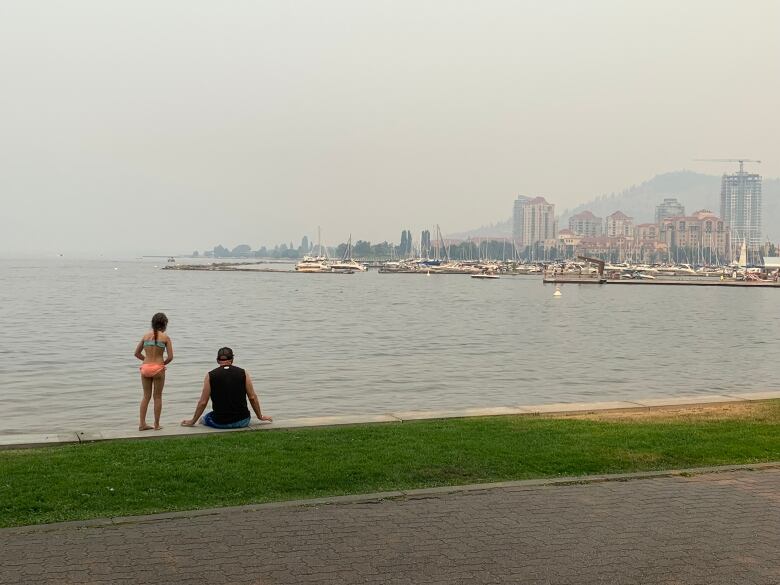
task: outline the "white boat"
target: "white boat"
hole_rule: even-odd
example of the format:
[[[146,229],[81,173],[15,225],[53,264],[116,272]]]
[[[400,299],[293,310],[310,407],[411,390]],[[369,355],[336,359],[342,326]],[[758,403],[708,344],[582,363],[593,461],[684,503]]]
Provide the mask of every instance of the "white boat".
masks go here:
[[[656,267],[656,272],[663,276],[674,276],[697,275],[696,271],[688,264],[680,264],[678,265],[664,265]]]
[[[367,270],[366,266],[354,260],[341,260],[329,265],[333,271],[356,271],[363,272]]]
[[[323,257],[317,257],[305,256],[295,265],[295,270],[299,272],[313,273],[324,272],[332,272],[331,266],[328,263],[327,258]]]
[[[295,265],[295,270],[299,272],[310,273],[315,273],[332,272],[328,257],[323,251],[323,247],[321,241],[321,236],[320,229],[318,226],[318,256],[312,256],[304,255],[302,259]]]
[[[354,272],[356,271],[363,272],[367,270],[366,266],[352,259],[352,238],[350,234],[346,249],[344,255],[341,260],[329,264],[332,271],[345,272]]]
[[[476,274],[471,274],[471,278],[480,279],[498,279],[501,277],[497,274],[493,273],[480,273]]]

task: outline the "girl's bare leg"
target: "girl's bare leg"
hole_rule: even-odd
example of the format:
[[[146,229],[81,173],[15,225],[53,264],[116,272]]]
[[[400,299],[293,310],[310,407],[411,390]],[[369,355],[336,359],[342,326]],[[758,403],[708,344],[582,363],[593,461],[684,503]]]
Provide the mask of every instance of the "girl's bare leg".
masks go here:
[[[153,428],[146,424],[146,416],[149,403],[152,397],[152,379],[147,377],[141,376],[143,395],[140,406],[140,416],[139,431],[150,430]]]
[[[165,379],[165,370],[152,379],[153,381],[154,414],[154,429],[157,430],[161,429],[160,421],[162,406],[162,395]]]

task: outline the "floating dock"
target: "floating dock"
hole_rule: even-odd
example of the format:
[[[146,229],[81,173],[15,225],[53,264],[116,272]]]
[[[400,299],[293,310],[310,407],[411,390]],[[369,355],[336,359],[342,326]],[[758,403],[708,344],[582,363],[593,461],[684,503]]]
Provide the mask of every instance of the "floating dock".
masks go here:
[[[544,283],[555,284],[597,284],[620,285],[652,285],[675,286],[695,286],[755,288],[780,288],[780,282],[760,280],[749,281],[731,280],[721,280],[704,277],[697,279],[692,278],[682,279],[623,279],[589,278],[564,275],[552,277],[547,275],[543,280]]]
[[[273,273],[300,274],[354,274],[354,270],[339,270],[316,272],[299,271],[294,269],[264,268],[249,268],[245,267],[240,264],[213,264],[211,265],[188,265],[166,266],[162,270],[194,271],[231,272]]]
[[[687,279],[683,280],[661,279],[611,279],[606,281],[606,284],[639,285],[660,285],[693,286],[710,286],[733,287],[758,288],[780,288],[780,282],[758,280],[760,281],[718,280],[708,279],[704,277],[700,280]]]
[[[609,280],[602,276],[596,275],[584,275],[580,276],[575,274],[568,275],[549,276],[544,276],[543,281],[545,283],[558,284],[605,284]]]

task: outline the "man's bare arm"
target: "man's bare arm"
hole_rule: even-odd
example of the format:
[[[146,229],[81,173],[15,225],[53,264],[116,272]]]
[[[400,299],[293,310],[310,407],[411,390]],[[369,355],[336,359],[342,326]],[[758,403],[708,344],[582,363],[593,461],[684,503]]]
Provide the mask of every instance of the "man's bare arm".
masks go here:
[[[273,421],[272,417],[262,415],[259,399],[254,389],[251,378],[248,372],[246,374],[246,391],[248,399],[258,419],[262,421]]]
[[[198,421],[203,412],[208,405],[210,397],[210,382],[208,374],[205,377],[201,396],[197,404],[195,412],[192,418],[183,420],[181,424],[183,426],[194,426]]]

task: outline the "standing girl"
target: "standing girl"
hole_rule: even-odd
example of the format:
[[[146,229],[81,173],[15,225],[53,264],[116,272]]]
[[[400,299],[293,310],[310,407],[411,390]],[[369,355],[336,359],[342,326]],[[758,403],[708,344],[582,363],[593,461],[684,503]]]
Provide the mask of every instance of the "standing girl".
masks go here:
[[[169,318],[163,313],[156,313],[152,318],[151,322],[152,330],[144,335],[135,350],[135,357],[144,362],[140,368],[143,396],[140,406],[140,417],[139,430],[159,430],[162,405],[162,392],[165,380],[165,373],[166,367],[173,359],[173,350],[171,338],[165,333]],[[154,427],[146,425],[146,416],[149,403],[153,396],[154,400]],[[167,355],[164,359],[164,351]]]

